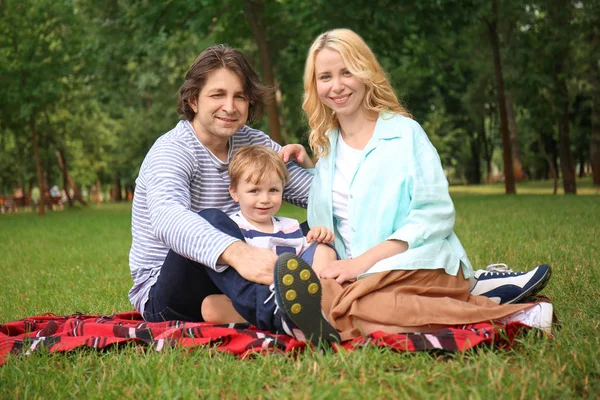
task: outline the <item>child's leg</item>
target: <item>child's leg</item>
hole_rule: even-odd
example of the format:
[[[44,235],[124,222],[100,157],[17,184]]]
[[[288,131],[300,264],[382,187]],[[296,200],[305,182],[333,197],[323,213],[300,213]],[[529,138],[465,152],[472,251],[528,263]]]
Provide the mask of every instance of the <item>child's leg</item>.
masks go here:
[[[208,295],[203,301],[201,307],[201,311],[204,321],[217,324],[236,323],[243,323],[247,322],[244,318],[240,316],[234,308],[230,299],[224,295]]]
[[[317,276],[319,276],[322,269],[326,267],[329,263],[338,259],[336,251],[331,247],[324,244],[318,244],[316,247],[311,265]]]
[[[242,277],[234,268],[230,267],[219,273],[209,267],[204,267],[210,279],[219,290],[230,299],[233,306],[240,316],[251,324],[262,330],[273,332],[283,331],[281,324],[281,319],[275,312],[276,308],[272,291],[269,286],[251,282]],[[238,239],[244,240],[243,234],[235,222],[220,210],[210,209],[204,209],[198,214],[220,231]],[[225,318],[236,317],[228,312]],[[223,316],[219,313],[216,317],[222,320]],[[223,305],[223,301],[218,304]],[[211,307],[206,307],[209,311]]]

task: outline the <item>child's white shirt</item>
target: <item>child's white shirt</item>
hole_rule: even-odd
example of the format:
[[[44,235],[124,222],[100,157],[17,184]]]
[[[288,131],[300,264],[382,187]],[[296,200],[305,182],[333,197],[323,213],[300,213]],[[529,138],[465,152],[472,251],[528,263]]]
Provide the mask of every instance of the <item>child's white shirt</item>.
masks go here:
[[[229,216],[240,228],[247,243],[252,246],[271,250],[278,255],[291,252],[299,255],[311,245],[306,241],[299,223],[297,220],[289,218],[276,216],[272,217],[273,225],[273,232],[269,233],[263,232],[254,227],[239,211]]]

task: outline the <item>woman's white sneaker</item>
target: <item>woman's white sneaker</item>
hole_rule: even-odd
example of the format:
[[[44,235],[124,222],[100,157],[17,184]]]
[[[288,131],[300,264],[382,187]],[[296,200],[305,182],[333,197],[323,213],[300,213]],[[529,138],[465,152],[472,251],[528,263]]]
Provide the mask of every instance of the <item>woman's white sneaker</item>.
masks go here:
[[[545,302],[542,302],[535,304],[531,307],[508,316],[502,319],[503,323],[514,322],[519,322],[530,327],[540,329],[549,334],[552,335],[553,311],[553,307],[551,303]]]

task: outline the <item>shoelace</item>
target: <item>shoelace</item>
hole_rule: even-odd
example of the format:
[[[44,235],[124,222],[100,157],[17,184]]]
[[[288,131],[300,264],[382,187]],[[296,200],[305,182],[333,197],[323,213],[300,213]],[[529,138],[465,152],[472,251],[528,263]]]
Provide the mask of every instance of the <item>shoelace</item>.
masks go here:
[[[486,267],[486,271],[482,275],[492,274],[495,275],[517,275],[518,273],[513,271],[512,269],[509,269],[507,265],[503,263],[494,263],[496,264],[491,264]]]
[[[263,302],[263,304],[267,304],[270,300],[274,298],[275,292],[275,288],[274,283],[269,286],[269,289],[271,292],[270,296]],[[279,307],[276,301],[275,302],[275,307],[274,314],[276,314],[279,309]]]

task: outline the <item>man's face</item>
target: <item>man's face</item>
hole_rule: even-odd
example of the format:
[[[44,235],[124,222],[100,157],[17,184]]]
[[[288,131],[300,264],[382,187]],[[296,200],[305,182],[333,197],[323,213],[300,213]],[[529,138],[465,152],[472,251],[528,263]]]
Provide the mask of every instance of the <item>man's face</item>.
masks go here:
[[[247,97],[244,92],[242,83],[238,75],[226,68],[221,68],[208,74],[206,83],[200,92],[197,100],[193,98],[190,104],[195,113],[192,124],[200,141],[209,148],[213,145],[226,141],[240,129],[247,122],[249,103]]]

